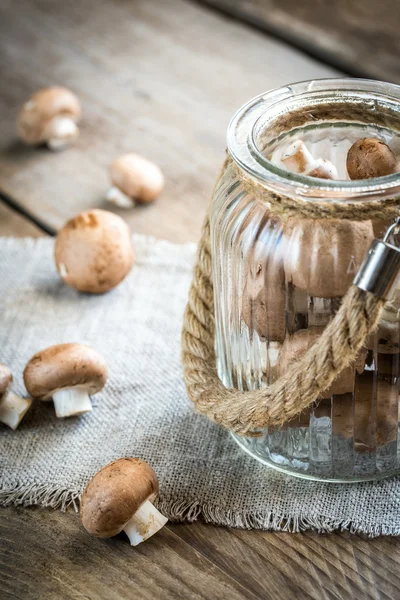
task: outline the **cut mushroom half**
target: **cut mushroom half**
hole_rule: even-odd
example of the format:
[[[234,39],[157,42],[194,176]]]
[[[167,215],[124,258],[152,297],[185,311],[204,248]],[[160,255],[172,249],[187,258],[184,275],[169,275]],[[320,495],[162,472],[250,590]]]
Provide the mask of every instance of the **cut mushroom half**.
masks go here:
[[[10,390],[13,379],[10,369],[4,364],[0,363],[0,421],[10,427],[11,429],[16,430],[32,403],[31,398],[22,398]]]
[[[157,496],[159,487],[157,477],[153,469],[145,462],[138,458],[121,458],[109,464],[99,471],[89,482],[82,496],[80,512],[81,523],[87,531],[95,537],[104,538],[113,537],[122,531],[126,533],[132,546],[136,546],[156,533],[167,523],[168,519],[157,510],[153,503]]]
[[[92,411],[92,406],[90,396],[96,394],[104,387],[107,377],[107,369],[104,359],[99,353],[89,346],[75,343],[69,343],[52,346],[39,352],[32,357],[26,366],[24,372],[24,380],[26,388],[32,397],[44,401],[53,399],[56,416],[62,418],[79,415]]]
[[[162,172],[158,166],[146,158],[134,153],[128,153],[117,158],[113,161],[110,167],[110,175],[112,186],[106,195],[106,199],[121,208],[131,208],[137,203],[150,203],[160,194],[164,186],[164,177]]]
[[[46,144],[53,150],[61,150],[76,140],[79,135],[78,123],[81,117],[81,107],[78,98],[68,89],[55,86],[39,90],[24,104],[17,118],[17,127],[20,138],[27,144],[35,145]]]

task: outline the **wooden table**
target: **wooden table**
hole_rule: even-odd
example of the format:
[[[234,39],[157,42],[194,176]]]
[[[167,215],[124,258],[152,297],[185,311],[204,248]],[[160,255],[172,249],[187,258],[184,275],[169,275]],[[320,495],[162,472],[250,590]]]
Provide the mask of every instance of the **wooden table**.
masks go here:
[[[88,207],[106,207],[103,198],[108,185],[107,165],[119,153],[135,149],[160,164],[166,176],[166,190],[154,206],[121,213],[134,230],[180,242],[196,240],[223,151],[226,126],[232,113],[247,99],[264,90],[296,80],[337,75],[337,70],[315,61],[283,43],[197,3],[180,0],[124,1],[88,0],[58,3],[47,0],[3,0],[0,6],[0,193],[0,235],[39,236],[55,232],[67,218]],[[38,509],[9,508],[0,510],[0,598],[42,599],[81,599],[230,598],[301,599],[400,598],[400,544],[397,538],[364,539],[346,534],[319,535],[312,532],[294,535],[270,532],[231,530],[198,523],[169,525],[149,541],[133,550],[122,536],[104,541],[91,538],[82,530],[76,514]],[[15,139],[16,110],[36,88],[56,83],[72,88],[82,100],[85,114],[78,145],[62,153],[26,148]]]

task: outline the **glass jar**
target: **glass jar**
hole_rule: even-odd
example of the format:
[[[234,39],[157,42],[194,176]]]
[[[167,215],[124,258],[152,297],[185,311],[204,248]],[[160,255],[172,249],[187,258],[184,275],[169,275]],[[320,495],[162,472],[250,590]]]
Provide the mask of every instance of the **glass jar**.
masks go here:
[[[337,206],[369,200],[394,198],[400,195],[400,173],[369,180],[350,181],[345,168],[347,151],[356,140],[366,137],[380,137],[400,158],[400,87],[380,82],[349,79],[334,79],[298,83],[261,95],[242,107],[233,118],[228,129],[228,156],[215,190],[210,215],[216,330],[216,350],[219,377],[226,387],[250,390],[259,389],[273,382],[315,342],[340,305],[341,299],[350,285],[373,238],[381,236],[392,220],[308,219],[294,211],[276,210],[268,200],[268,195],[259,193],[260,185],[270,193],[295,199],[298,206],[322,201]],[[400,323],[400,290],[397,298],[385,308],[382,320],[375,334],[369,337],[355,364],[343,371],[332,385],[310,409],[282,427],[263,430],[258,437],[234,437],[241,447],[255,458],[282,471],[306,478],[339,481],[356,481],[380,478],[399,472],[400,448],[398,442]],[[301,139],[314,156],[326,158],[336,164],[341,180],[324,180],[288,172],[272,159],[286,144]],[[259,185],[253,188],[243,184],[242,174]]]

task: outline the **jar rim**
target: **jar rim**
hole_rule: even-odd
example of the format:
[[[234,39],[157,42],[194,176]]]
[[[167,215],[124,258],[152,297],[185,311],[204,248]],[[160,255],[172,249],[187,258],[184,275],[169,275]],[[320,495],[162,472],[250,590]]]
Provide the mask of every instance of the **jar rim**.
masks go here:
[[[295,103],[317,102],[329,98],[339,102],[363,101],[371,104],[373,110],[377,109],[380,103],[387,103],[400,116],[400,85],[365,79],[345,78],[330,78],[298,82],[260,94],[245,104],[235,113],[228,127],[227,138],[228,150],[236,164],[244,171],[263,185],[278,193],[293,197],[311,200],[323,197],[324,201],[339,201],[352,202],[367,198],[381,198],[400,196],[400,172],[377,178],[358,180],[327,180],[289,172],[275,165],[265,157],[257,146],[256,137],[256,128],[260,126],[260,122],[268,112],[271,117],[281,112],[284,105],[291,106]]]

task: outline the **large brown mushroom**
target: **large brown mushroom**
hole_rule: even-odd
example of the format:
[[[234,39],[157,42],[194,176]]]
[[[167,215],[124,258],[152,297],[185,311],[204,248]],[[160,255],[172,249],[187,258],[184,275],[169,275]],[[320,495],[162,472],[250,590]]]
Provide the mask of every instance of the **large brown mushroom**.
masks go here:
[[[110,167],[110,173],[112,185],[107,194],[106,199],[122,208],[131,208],[136,203],[150,203],[160,194],[164,186],[164,178],[163,174],[158,166],[149,160],[135,153],[129,153],[116,158],[112,163]]]
[[[23,376],[26,388],[33,398],[46,401],[53,399],[56,415],[61,418],[83,414],[92,410],[90,395],[94,395],[104,387],[107,377],[107,369],[104,359],[99,353],[89,346],[75,343],[68,343],[49,347],[35,354],[26,365]]]
[[[153,535],[166,524],[167,520],[152,504],[157,496],[159,487],[157,477],[153,469],[145,462],[138,458],[122,458],[109,464],[99,471],[89,482],[82,496],[80,512],[81,523],[88,532],[94,536],[101,538],[107,538],[112,537],[123,531],[128,535],[131,545],[135,546],[144,541]]]
[[[117,286],[131,270],[134,260],[134,254],[131,234],[128,226],[122,218],[110,212],[97,209],[93,209],[79,214],[66,223],[57,235],[55,247],[55,260],[58,271],[64,282],[79,291],[93,293],[104,293]]]
[[[32,402],[31,398],[22,398],[11,391],[11,385],[13,381],[13,377],[9,368],[0,362],[0,422],[4,423],[14,430],[18,427],[23,418],[30,407]]]
[[[24,104],[17,118],[17,127],[19,135],[25,143],[33,145],[46,144],[53,150],[58,150],[62,149],[75,140],[79,134],[77,124],[81,117],[81,107],[78,98],[68,89],[61,87],[49,87],[38,91]]]
[[[358,180],[384,176],[397,172],[397,159],[390,147],[381,140],[377,138],[363,138],[354,142],[348,152],[346,164],[348,173],[351,180]]]
[[[351,284],[374,237],[373,229],[371,221],[358,222],[342,219],[299,219],[289,218],[284,232],[288,243],[284,259],[284,265],[287,282],[302,290],[306,291],[309,296],[325,298],[333,298],[343,296]]]

